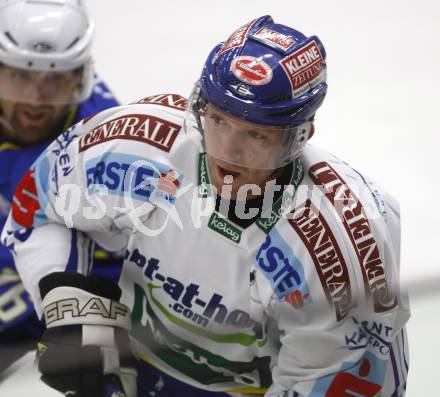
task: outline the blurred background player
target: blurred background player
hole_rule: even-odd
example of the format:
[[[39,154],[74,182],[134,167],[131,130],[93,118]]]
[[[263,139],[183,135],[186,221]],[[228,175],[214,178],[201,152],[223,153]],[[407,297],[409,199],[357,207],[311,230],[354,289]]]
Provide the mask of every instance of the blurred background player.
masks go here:
[[[59,134],[78,121],[105,109],[118,104],[106,85],[98,79],[94,72],[91,54],[91,47],[94,34],[94,23],[89,19],[82,0],[51,1],[19,0],[0,0],[0,119],[0,228],[5,222],[16,185],[36,158]],[[0,361],[0,372],[27,349],[34,346],[34,339],[39,337],[43,328],[34,313],[33,305],[16,272],[12,255],[4,246],[0,245]],[[72,234],[72,248],[69,267],[77,266],[76,245],[83,242],[77,235]],[[75,132],[71,130],[57,138],[60,148],[69,144],[70,136]],[[99,269],[106,272],[108,263],[104,251],[96,251],[95,255],[105,263]]]

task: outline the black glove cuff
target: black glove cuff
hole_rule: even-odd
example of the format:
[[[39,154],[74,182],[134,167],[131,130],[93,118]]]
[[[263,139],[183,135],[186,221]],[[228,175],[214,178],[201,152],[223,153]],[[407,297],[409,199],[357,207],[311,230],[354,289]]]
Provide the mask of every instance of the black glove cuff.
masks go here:
[[[109,279],[96,275],[85,276],[79,273],[69,272],[54,272],[42,278],[39,283],[40,294],[43,300],[48,292],[55,288],[63,286],[64,287],[72,287],[81,289],[96,295],[110,299],[118,302],[121,296],[121,291],[118,285]]]

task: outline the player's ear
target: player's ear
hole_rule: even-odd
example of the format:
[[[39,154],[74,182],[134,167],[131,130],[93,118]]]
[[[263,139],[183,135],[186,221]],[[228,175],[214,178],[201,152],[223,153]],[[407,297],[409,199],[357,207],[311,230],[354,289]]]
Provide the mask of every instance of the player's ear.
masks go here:
[[[313,121],[312,121],[310,125],[309,133],[307,139],[307,141],[311,139],[314,134],[315,130],[315,127]]]

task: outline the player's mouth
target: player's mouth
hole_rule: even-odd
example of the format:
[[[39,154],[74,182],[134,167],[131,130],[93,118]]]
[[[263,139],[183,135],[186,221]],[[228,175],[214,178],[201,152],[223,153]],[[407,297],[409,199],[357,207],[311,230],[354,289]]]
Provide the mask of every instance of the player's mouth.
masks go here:
[[[47,119],[49,112],[45,109],[44,109],[23,108],[19,110],[19,116],[24,124],[38,124],[43,122]]]
[[[234,178],[238,177],[240,174],[240,172],[226,168],[221,166],[217,166],[218,173],[222,180],[228,175],[232,176]]]

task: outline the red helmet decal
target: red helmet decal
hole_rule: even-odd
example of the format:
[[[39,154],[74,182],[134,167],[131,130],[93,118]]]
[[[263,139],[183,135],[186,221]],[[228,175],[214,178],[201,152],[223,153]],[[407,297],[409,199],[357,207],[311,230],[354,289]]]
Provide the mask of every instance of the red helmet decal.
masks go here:
[[[295,45],[295,40],[291,37],[283,34],[279,32],[273,30],[266,27],[262,27],[255,33],[253,37],[258,40],[272,47],[276,47],[285,51],[289,49],[294,43]]]
[[[273,73],[271,67],[265,62],[255,57],[249,56],[238,56],[232,61],[231,66],[231,70],[234,75],[240,80],[248,84],[253,85],[264,85],[269,83],[272,79]]]
[[[220,56],[222,53],[233,48],[242,47],[246,41],[247,34],[248,34],[251,28],[256,21],[257,20],[252,20],[234,31],[230,37],[226,41],[217,53],[216,57]]]
[[[318,46],[314,40],[312,41],[282,60],[280,62],[290,81],[294,97],[301,95],[302,93],[310,88],[309,86],[315,86],[321,79],[322,66],[324,62],[324,59]]]

